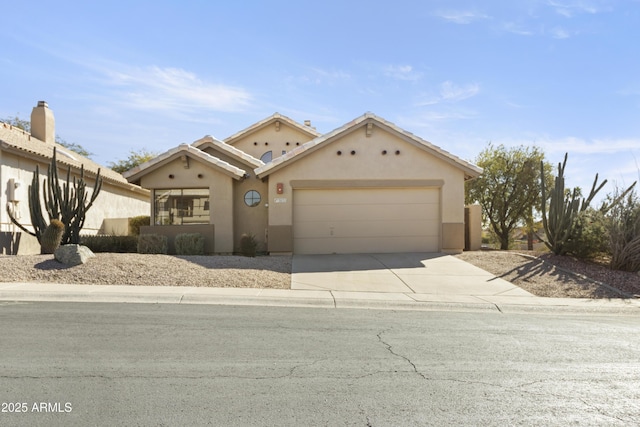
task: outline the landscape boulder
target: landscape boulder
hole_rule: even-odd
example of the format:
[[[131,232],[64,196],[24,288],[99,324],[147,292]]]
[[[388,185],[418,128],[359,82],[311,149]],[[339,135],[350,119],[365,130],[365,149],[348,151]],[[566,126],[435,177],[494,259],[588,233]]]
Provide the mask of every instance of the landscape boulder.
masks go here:
[[[76,244],[69,244],[67,245],[62,245],[55,251],[54,256],[57,261],[63,264],[73,266],[80,265],[86,263],[88,259],[96,256],[88,247]]]

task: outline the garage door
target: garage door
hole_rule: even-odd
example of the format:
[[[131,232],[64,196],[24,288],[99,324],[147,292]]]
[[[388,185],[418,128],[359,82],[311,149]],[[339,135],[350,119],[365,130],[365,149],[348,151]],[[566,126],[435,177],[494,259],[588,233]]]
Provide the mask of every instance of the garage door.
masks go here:
[[[439,190],[422,188],[401,189],[393,188],[377,189],[321,189],[316,190],[306,189],[294,190],[293,199],[293,224],[294,252],[300,254],[360,253],[425,252],[439,252],[439,233],[440,225]]]

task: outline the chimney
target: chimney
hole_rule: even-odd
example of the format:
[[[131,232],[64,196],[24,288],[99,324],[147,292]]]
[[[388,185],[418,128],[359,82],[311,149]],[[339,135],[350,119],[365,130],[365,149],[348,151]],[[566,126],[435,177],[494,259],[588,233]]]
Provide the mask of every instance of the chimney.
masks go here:
[[[36,138],[47,143],[53,144],[55,141],[55,120],[52,112],[48,107],[47,102],[43,101],[39,101],[37,106],[33,108],[31,115],[31,135]]]

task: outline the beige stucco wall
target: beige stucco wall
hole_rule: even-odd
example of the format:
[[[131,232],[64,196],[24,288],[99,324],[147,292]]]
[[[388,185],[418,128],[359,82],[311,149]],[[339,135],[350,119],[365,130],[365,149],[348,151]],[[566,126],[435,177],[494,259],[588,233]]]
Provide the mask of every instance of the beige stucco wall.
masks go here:
[[[288,125],[281,121],[278,131],[275,123],[271,123],[249,134],[227,142],[235,147],[256,158],[260,159],[265,152],[272,151],[274,159],[282,155],[282,151],[288,152],[314,138],[299,130]]]
[[[250,234],[254,236],[257,243],[257,251],[261,252],[267,250],[267,244],[268,214],[267,209],[268,197],[267,193],[268,187],[268,183],[256,178],[253,169],[255,166],[249,165],[211,147],[203,149],[207,153],[246,171],[248,178],[238,181],[234,179],[233,186],[234,246],[234,252],[239,252],[240,248],[240,239],[243,233]],[[246,192],[251,190],[256,190],[261,196],[261,201],[259,205],[254,207],[247,206],[244,201],[244,196]]]
[[[480,250],[482,246],[482,209],[480,205],[477,204],[473,205],[465,206],[465,250],[472,251]]]
[[[243,234],[250,234],[254,236],[258,245],[257,250],[261,252],[267,250],[268,208],[268,197],[267,193],[268,189],[268,184],[252,176],[240,182],[234,182],[234,213],[235,221],[234,225],[235,243],[235,250],[239,252],[240,244],[240,239]],[[261,201],[259,205],[252,207],[246,205],[244,201],[245,192],[254,190],[260,193]]]
[[[141,181],[141,186],[152,190],[157,189],[181,189],[208,188],[210,192],[210,223],[215,226],[215,243],[214,247],[216,253],[232,253],[234,249],[233,178],[209,165],[207,165],[196,159],[189,158],[189,168],[185,169],[183,161],[177,158],[142,176]],[[151,212],[152,220],[150,224],[154,225],[153,212]]]
[[[269,227],[278,227],[281,235],[288,237],[282,226],[292,226],[292,201],[293,193],[290,181],[301,180],[434,180],[443,180],[441,191],[442,243],[441,250],[448,252],[460,252],[464,246],[464,172],[450,163],[432,155],[404,140],[398,135],[390,133],[375,125],[371,136],[366,137],[365,124],[339,139],[324,146],[303,158],[269,175]],[[277,183],[283,183],[284,193],[280,195],[276,194]]]
[[[12,204],[22,224],[30,225],[28,190],[36,165],[39,164],[41,183],[46,177],[48,162],[41,162],[4,151],[0,151],[0,232],[9,233],[4,235],[5,240],[14,233],[21,232],[10,220],[6,211],[8,199],[7,185],[10,179],[14,179],[20,186],[14,190],[18,203]],[[104,179],[101,192],[88,212],[85,224],[82,231],[83,234],[96,234],[103,227],[103,223],[106,218],[123,218],[149,214],[149,199],[148,192],[125,183],[123,188]],[[18,254],[36,253],[40,251],[37,240],[28,235],[20,236],[21,244],[18,250]],[[91,177],[84,177],[88,183],[89,192],[93,189],[95,182]],[[62,182],[66,182],[66,168],[59,170],[59,176]],[[3,242],[2,247],[2,253],[11,253]]]

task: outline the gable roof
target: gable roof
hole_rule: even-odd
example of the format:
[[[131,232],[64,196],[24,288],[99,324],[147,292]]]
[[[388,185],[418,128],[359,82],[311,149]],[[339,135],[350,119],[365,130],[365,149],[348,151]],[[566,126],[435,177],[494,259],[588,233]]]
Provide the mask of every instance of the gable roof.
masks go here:
[[[210,147],[218,151],[228,155],[244,164],[253,168],[257,168],[263,166],[264,162],[236,148],[209,135],[207,135],[191,144],[194,147],[204,151],[204,149]]]
[[[182,144],[148,161],[125,172],[123,175],[129,182],[138,182],[143,176],[164,165],[174,160],[183,156],[197,159],[207,164],[216,168],[222,172],[238,180],[243,178],[246,174],[244,170],[230,164],[218,158],[187,144]]]
[[[133,191],[147,193],[147,191],[129,183],[122,175],[62,146],[56,143],[48,143],[34,137],[29,133],[21,129],[6,123],[0,122],[0,149],[4,151],[12,152],[17,155],[30,158],[34,160],[49,163],[53,156],[53,150],[56,149],[57,155],[57,161],[59,165],[70,166],[74,171],[78,171],[84,166],[85,173],[89,176],[95,177],[99,169],[102,178],[106,181]]]
[[[477,166],[465,161],[421,138],[372,113],[365,113],[365,114],[338,128],[328,133],[318,137],[298,147],[275,159],[263,166],[256,169],[255,172],[259,178],[263,178],[276,171],[300,159],[305,157],[321,147],[328,144],[342,136],[355,130],[369,123],[374,123],[378,126],[399,137],[415,146],[456,167],[463,170],[465,174],[465,180],[478,177],[482,173],[482,169]]]
[[[311,127],[299,123],[277,112],[272,115],[224,139],[224,142],[232,145],[235,140],[248,135],[274,123],[277,121],[283,122],[313,138],[320,136],[321,134]]]

